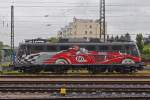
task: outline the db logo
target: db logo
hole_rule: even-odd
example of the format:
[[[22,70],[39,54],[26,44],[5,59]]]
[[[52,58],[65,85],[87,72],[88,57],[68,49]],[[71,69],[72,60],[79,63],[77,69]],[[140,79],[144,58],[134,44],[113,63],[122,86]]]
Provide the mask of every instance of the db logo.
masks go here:
[[[85,60],[83,56],[77,56],[76,59],[78,62],[85,62]]]

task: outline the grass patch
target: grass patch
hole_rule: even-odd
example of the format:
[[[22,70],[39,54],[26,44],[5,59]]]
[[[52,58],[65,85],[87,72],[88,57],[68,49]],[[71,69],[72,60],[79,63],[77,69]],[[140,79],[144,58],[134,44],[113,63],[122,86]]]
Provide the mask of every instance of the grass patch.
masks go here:
[[[0,65],[0,66],[7,67],[8,67],[12,64],[10,63],[3,63],[1,64]]]
[[[4,71],[0,73],[2,74],[0,75],[17,75],[24,74],[18,71]]]
[[[150,70],[145,70],[136,72],[136,73],[127,74],[115,73],[117,72],[111,73],[105,72],[105,73],[91,74],[86,70],[74,71],[69,70],[66,75],[73,75],[71,76],[78,75],[82,75],[80,76],[87,75],[91,75],[106,76],[113,76],[111,75],[116,76],[139,76],[150,75]],[[49,72],[43,72],[36,74],[30,74],[17,71],[4,71],[0,73],[2,75],[50,75],[53,73]],[[55,75],[54,73],[53,75]],[[63,75],[65,75],[64,73]]]

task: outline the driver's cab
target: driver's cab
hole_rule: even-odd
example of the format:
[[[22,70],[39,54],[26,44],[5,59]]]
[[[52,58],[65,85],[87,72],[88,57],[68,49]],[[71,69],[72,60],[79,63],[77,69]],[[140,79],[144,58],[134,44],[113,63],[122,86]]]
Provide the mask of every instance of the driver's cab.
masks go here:
[[[83,54],[88,54],[88,50],[84,48],[80,48],[79,46],[71,46],[73,47],[69,48],[70,51],[75,52],[76,52],[76,55]]]
[[[84,48],[79,48],[79,49],[76,53],[77,55],[82,54],[88,54],[88,50]]]

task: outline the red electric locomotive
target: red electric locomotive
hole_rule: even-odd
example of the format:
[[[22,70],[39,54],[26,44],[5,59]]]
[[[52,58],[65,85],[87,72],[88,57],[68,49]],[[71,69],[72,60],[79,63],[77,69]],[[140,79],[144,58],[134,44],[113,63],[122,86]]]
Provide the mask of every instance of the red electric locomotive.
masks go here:
[[[54,72],[64,72],[69,69],[85,68],[86,69],[93,72],[114,72],[112,71],[121,72],[134,72],[142,69],[141,60],[141,59],[138,48],[134,42],[122,42],[102,43],[47,43],[35,42],[29,43],[31,42],[25,42],[27,43],[20,44],[17,55],[17,60],[16,58],[17,65],[19,69],[27,72],[28,71],[37,71],[46,70]]]

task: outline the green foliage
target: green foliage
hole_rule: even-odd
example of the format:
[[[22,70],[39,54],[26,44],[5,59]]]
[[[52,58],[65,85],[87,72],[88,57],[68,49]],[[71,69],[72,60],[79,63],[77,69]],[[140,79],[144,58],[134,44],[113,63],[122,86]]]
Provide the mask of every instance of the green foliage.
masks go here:
[[[141,33],[139,34],[137,34],[136,38],[136,42],[139,49],[142,54],[144,46],[143,35]]]
[[[3,45],[3,47],[11,47],[8,45]]]
[[[145,60],[149,60],[150,62],[150,43],[149,45],[145,45],[143,50],[142,59]]]
[[[21,73],[18,71],[4,71],[0,74],[5,75],[26,75],[22,73]]]
[[[131,37],[129,33],[126,33],[125,36],[126,41],[131,41]]]
[[[0,62],[2,58],[2,53],[1,49],[3,48],[3,42],[0,41]]]
[[[7,67],[9,67],[11,63],[2,63],[4,64],[0,64],[0,66]]]
[[[52,37],[47,40],[50,40],[48,41],[52,43],[56,43],[60,40],[59,39],[55,37]]]
[[[143,54],[149,54],[150,56],[150,43],[149,45],[145,45],[143,50]]]
[[[148,54],[143,54],[142,57],[143,60],[150,61],[150,55]]]
[[[3,42],[0,41],[0,49],[4,48],[3,47]]]

